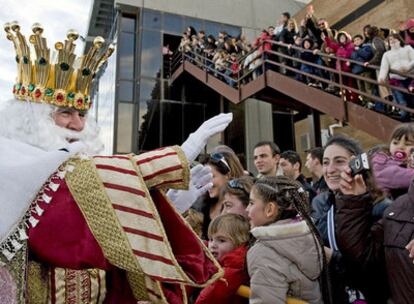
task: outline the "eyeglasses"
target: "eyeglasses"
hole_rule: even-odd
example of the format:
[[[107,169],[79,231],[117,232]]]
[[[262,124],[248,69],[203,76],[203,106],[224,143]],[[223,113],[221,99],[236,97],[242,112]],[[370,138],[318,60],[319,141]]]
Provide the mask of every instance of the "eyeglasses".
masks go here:
[[[243,192],[248,196],[249,196],[249,194],[247,190],[243,187],[237,179],[233,179],[229,181],[228,182],[228,186],[233,189],[237,190],[241,190]]]
[[[322,23],[318,23],[318,25],[319,27],[324,26],[325,26],[325,23],[323,21]]]
[[[210,160],[217,165],[218,165],[226,171],[226,173],[230,172],[231,171],[230,167],[223,154],[219,153],[214,153],[210,155]]]

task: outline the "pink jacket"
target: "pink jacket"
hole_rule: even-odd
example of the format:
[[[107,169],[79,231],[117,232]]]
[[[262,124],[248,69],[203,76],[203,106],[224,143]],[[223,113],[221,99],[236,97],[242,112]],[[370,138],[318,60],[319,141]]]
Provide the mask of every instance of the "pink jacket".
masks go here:
[[[329,36],[325,38],[325,41],[328,47],[334,50],[336,56],[339,57],[346,58],[350,58],[354,49],[354,46],[352,41],[348,39],[346,43],[343,45],[339,43],[334,41],[333,41]],[[351,68],[350,69],[350,64],[346,64],[346,61],[341,61],[342,65],[341,66],[341,70],[346,72],[350,72]],[[336,69],[340,70],[339,69],[339,65],[340,63],[338,60],[336,63]]]
[[[408,188],[414,176],[414,169],[405,167],[403,163],[388,155],[383,152],[378,152],[374,154],[371,160],[373,168],[373,172],[376,180],[377,186],[382,190],[388,192],[392,189]]]

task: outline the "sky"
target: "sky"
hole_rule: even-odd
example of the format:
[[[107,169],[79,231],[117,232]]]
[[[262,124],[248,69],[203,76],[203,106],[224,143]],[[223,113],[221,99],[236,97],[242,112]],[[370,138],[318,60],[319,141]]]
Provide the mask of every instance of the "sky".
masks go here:
[[[6,100],[12,98],[12,88],[15,81],[17,70],[16,64],[14,59],[16,55],[11,41],[7,40],[3,25],[7,22],[18,21],[21,27],[21,32],[27,37],[32,34],[31,28],[32,24],[37,22],[41,24],[44,28],[43,36],[47,38],[49,48],[54,49],[54,44],[58,41],[64,41],[66,34],[69,29],[74,29],[78,31],[81,36],[86,36],[92,5],[92,0],[20,0],[16,1],[6,0],[0,0],[0,21],[1,25],[0,42],[0,91],[3,94],[0,98],[0,110],[2,106],[1,100]],[[78,56],[83,50],[84,46],[82,41],[79,38],[76,43],[77,47],[75,52]]]

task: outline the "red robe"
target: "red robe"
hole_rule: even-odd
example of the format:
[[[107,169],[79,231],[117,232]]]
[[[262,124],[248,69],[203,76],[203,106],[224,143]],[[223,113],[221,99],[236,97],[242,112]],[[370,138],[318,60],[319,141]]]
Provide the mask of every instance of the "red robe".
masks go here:
[[[105,256],[101,247],[91,231],[83,214],[68,187],[64,179],[54,180],[54,183],[60,185],[57,191],[53,193],[50,189],[46,189],[45,193],[53,198],[49,203],[41,202],[37,204],[45,211],[41,216],[32,215],[40,220],[37,226],[29,229],[29,250],[31,259],[49,267],[53,271],[54,267],[65,268],[77,270],[96,268],[106,271],[106,294],[104,303],[137,303],[135,299],[127,280],[125,271],[112,265]],[[151,191],[151,196],[159,214],[173,252],[178,262],[186,274],[197,283],[202,284],[209,280],[218,270],[214,264],[206,255],[198,240],[193,233],[188,233],[188,227],[170,204],[159,191]],[[165,295],[169,303],[182,303],[182,290],[178,284],[167,283],[160,281]],[[51,300],[53,304],[55,300],[54,280],[51,279]],[[148,263],[152,263],[149,258]]]

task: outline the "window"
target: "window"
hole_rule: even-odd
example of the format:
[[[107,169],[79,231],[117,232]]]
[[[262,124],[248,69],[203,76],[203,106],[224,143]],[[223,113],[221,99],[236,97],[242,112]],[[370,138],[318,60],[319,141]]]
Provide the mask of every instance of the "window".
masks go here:
[[[171,14],[165,13],[163,17],[163,28],[165,32],[173,33],[179,35],[183,34],[182,33],[185,29],[182,16]]]
[[[132,151],[132,144],[133,122],[133,116],[134,104],[126,103],[118,103],[118,115],[117,132],[117,136],[116,153],[128,153]]]
[[[148,10],[144,10],[143,15],[143,27],[149,29],[160,29],[161,27],[161,13],[157,11]]]
[[[162,48],[161,43],[161,33],[152,31],[142,30],[142,36],[141,34],[142,39],[141,54],[141,75],[152,77],[160,77],[161,67]]]
[[[179,102],[174,102],[164,101],[161,103],[162,119],[162,145],[164,146],[180,144],[182,143],[183,139],[182,129],[183,125],[183,105]]]
[[[203,20],[202,20],[195,18],[186,17],[185,20],[185,29],[186,31],[187,27],[191,26],[195,29],[197,33],[201,30],[204,30],[204,24]]]
[[[139,123],[139,133],[138,137],[139,139],[138,148],[139,152],[151,150],[161,147],[160,140],[160,102],[157,100],[140,100],[138,117]]]
[[[133,82],[131,81],[121,81],[123,80],[119,81],[118,100],[120,102],[129,102],[129,103],[133,102],[134,98],[133,97]]]
[[[121,32],[119,38],[119,74],[119,78],[124,79],[134,79],[134,61],[135,39],[135,34],[131,33],[127,33]]]
[[[121,19],[121,31],[128,32],[135,32],[135,17],[129,16],[127,16],[123,15]]]
[[[141,78],[140,83],[140,97],[138,97],[142,100],[149,100],[153,99],[156,100],[160,99],[160,91],[161,93],[160,81],[158,78],[157,80],[147,79]]]

